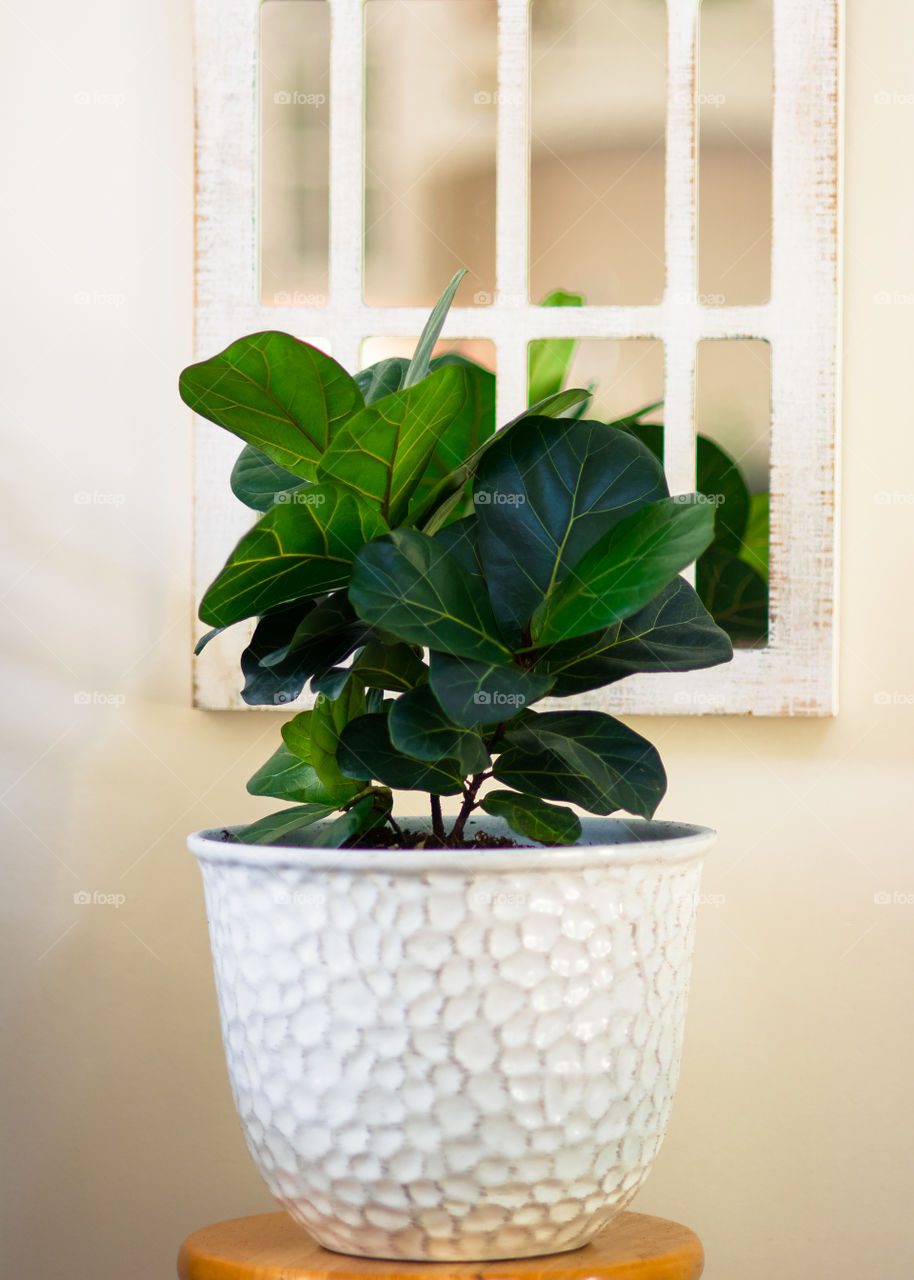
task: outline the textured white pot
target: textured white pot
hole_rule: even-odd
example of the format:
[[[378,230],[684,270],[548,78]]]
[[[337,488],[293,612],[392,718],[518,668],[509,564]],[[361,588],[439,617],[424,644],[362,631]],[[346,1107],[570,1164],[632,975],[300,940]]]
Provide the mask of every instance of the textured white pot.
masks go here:
[[[225,1048],[235,1102],[252,1157],[275,1197],[324,1247],[348,1254],[427,1261],[497,1259],[571,1250],[588,1242],[631,1200],[648,1174],[667,1124],[678,1072],[702,857],[715,839],[712,830],[670,823],[585,819],[583,845],[557,849],[535,847],[478,851],[345,851],[239,845],[206,831],[188,839],[203,873]],[[501,833],[500,823],[483,820],[473,825]]]

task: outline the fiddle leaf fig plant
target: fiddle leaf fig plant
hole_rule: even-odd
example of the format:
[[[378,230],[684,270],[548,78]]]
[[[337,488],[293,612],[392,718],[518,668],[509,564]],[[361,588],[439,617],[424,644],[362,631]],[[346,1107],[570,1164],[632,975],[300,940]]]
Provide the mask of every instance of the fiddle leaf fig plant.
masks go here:
[[[183,372],[179,389],[187,405],[245,442],[231,479],[234,493],[260,515],[204,595],[199,616],[211,629],[197,649],[225,628],[253,618],[253,635],[242,656],[243,699],[254,706],[295,702],[308,682],[317,700],[283,725],[281,745],[248,782],[248,791],[292,805],[233,834],[241,842],[288,840],[329,847],[384,843],[460,846],[475,809],[501,818],[518,838],[571,845],[582,833],[575,807],[603,816],[619,810],[649,818],[665,793],[666,775],[654,745],[601,710],[561,709],[561,702],[640,672],[690,670],[730,660],[732,644],[680,573],[715,542],[715,506],[697,494],[671,496],[656,451],[623,421],[587,420],[587,389],[561,390],[562,370],[546,349],[535,352],[537,404],[496,433],[493,373],[460,355],[431,356],[462,273],[457,274],[430,319],[412,360],[386,360],[351,377],[328,356],[284,333],[256,333]],[[427,792],[432,823],[426,837],[407,836],[391,810],[394,789]],[[453,797],[457,811],[446,824],[441,797]]]

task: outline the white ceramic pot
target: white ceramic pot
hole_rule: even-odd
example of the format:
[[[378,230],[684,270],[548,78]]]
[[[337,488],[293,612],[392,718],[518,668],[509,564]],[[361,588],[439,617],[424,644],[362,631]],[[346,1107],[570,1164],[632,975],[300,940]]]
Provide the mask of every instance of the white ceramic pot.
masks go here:
[[[189,845],[202,867],[226,1054],[235,1102],[252,1156],[275,1198],[326,1248],[355,1255],[428,1261],[522,1257],[574,1249],[588,1242],[632,1199],[650,1170],[668,1120],[678,1072],[702,857],[715,838],[709,829],[668,823],[596,819],[584,821],[584,844],[563,848],[526,847],[475,851],[345,851],[233,844],[216,831],[191,835]],[[505,830],[485,818],[467,829]]]

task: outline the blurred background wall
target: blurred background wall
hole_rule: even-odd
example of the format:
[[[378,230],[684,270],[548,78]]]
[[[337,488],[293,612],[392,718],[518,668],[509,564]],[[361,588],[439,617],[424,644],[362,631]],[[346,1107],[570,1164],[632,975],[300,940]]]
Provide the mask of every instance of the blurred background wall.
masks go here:
[[[0,11],[4,129],[2,151],[3,692],[3,1160],[3,1273],[29,1280],[59,1276],[164,1280],[182,1236],[208,1221],[271,1208],[235,1123],[222,1057],[198,871],[183,846],[187,830],[262,814],[243,783],[272,749],[278,726],[273,716],[190,710],[190,420],[175,392],[176,372],[192,358],[192,159],[191,2],[24,5],[18,0]],[[909,230],[914,191],[914,11],[902,0],[848,0],[841,714],[833,722],[719,718],[636,721],[662,749],[672,783],[661,814],[711,824],[721,831],[704,886],[720,903],[703,907],[681,1084],[671,1127],[653,1176],[634,1207],[687,1221],[706,1241],[709,1280],[768,1280],[769,1276],[908,1280],[914,1244],[908,1201],[914,1170],[909,1076],[914,1047],[909,985],[914,950],[912,597],[908,567],[914,509],[914,427],[908,378],[914,329],[914,267]],[[626,282],[581,271],[564,259],[539,284],[610,292]],[[553,161],[542,156],[536,183],[562,198]],[[749,218],[757,216],[748,175],[732,197]],[[591,149],[574,152],[582,173],[607,162]]]

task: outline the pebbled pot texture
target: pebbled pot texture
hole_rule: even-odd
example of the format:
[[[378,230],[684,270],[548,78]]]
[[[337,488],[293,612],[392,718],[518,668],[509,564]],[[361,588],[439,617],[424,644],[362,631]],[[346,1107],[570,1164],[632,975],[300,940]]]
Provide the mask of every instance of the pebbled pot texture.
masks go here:
[[[188,841],[202,868],[226,1056],[236,1106],[253,1160],[279,1203],[327,1249],[363,1256],[428,1261],[516,1258],[571,1250],[586,1244],[632,1199],[651,1169],[669,1117],[678,1073],[702,858],[715,838],[711,830],[674,823],[585,819],[583,843],[564,849],[529,847],[472,851],[337,850],[232,844],[219,831],[196,833]],[[475,826],[503,832],[498,821],[482,820]]]

